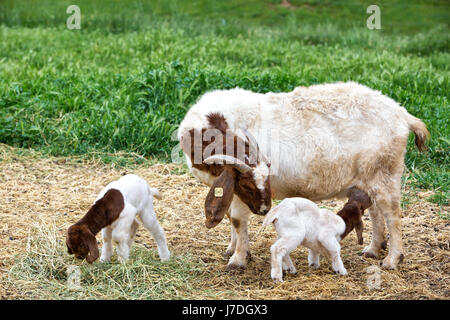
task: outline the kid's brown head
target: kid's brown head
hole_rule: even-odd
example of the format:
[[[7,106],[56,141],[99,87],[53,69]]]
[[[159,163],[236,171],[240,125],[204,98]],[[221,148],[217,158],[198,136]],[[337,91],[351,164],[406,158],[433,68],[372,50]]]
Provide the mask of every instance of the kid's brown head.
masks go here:
[[[99,252],[97,244],[96,238],[85,224],[74,224],[68,229],[66,237],[66,243],[68,250],[68,254],[74,254],[76,258],[81,259],[85,259],[90,264],[94,262],[99,256]]]
[[[346,225],[346,228],[344,232],[341,237],[342,240],[345,237],[354,229],[356,230],[358,240],[358,244],[363,244],[363,225],[362,216],[363,212],[358,204],[354,202],[347,202],[344,206],[344,208],[339,211],[338,214],[344,221]]]
[[[358,240],[358,244],[363,244],[363,223],[362,218],[365,209],[369,208],[372,204],[370,197],[366,193],[355,187],[353,187],[348,191],[347,196],[349,197],[348,201],[344,206],[337,214],[345,221],[346,228],[340,239],[342,239],[355,228]]]
[[[103,228],[114,222],[119,216],[124,207],[124,199],[122,193],[116,189],[111,189],[106,192],[102,198],[97,201],[89,210],[83,218],[69,228],[66,235],[66,243],[69,254],[73,254],[80,259],[86,259],[87,262],[91,264],[99,257],[99,252],[95,235],[97,233]]]

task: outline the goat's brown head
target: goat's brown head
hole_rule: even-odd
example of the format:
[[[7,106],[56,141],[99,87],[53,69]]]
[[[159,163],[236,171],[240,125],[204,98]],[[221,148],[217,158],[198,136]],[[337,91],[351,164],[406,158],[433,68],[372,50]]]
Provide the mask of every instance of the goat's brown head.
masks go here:
[[[87,262],[91,264],[99,257],[99,252],[96,239],[95,237],[89,229],[87,225],[83,224],[74,224],[68,229],[66,237],[66,243],[68,250],[68,254],[74,254],[76,258],[81,259],[86,259]]]
[[[246,137],[245,145],[248,154],[245,154],[243,160],[236,157],[223,154],[216,154],[211,156],[204,160],[204,164],[211,165],[218,165],[223,166],[223,170],[219,176],[213,183],[205,201],[206,226],[210,228],[214,227],[221,221],[228,210],[235,193],[248,207],[254,214],[264,215],[270,210],[271,206],[270,169],[270,163],[262,154],[254,137],[245,129],[241,129],[244,133]],[[240,139],[236,136],[233,140],[238,144]]]
[[[270,170],[270,164],[266,163],[261,163],[253,168],[236,158],[224,155],[215,155],[208,158],[204,161],[207,164],[223,164],[224,168],[220,175],[213,183],[205,201],[206,226],[209,228],[216,226],[223,218],[228,210],[234,195],[237,195],[248,207],[255,214],[265,215],[271,209],[271,193],[269,176]]]
[[[365,209],[369,208],[372,204],[371,200],[367,194],[356,187],[351,187],[347,193],[348,198],[348,202],[344,205],[343,209],[338,212],[338,214],[344,221],[347,227],[341,237],[342,239],[355,228],[358,240],[358,244],[363,244],[363,223],[362,218]]]
[[[225,117],[219,111],[206,115],[210,127],[199,130],[191,129],[181,135],[181,146],[183,150],[190,158],[192,167],[210,174],[215,177],[205,201],[206,226],[210,228],[214,227],[222,220],[229,208],[234,195],[238,196],[248,207],[253,213],[263,215],[267,213],[271,207],[270,170],[270,163],[261,153],[255,138],[244,128],[240,128],[239,135],[230,129]]]

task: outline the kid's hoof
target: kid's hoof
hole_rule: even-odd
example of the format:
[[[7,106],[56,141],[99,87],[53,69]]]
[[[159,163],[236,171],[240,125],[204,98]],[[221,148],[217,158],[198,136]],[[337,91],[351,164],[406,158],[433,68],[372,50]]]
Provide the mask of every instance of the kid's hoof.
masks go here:
[[[281,278],[272,278],[275,284],[279,284],[283,283],[283,279]]]
[[[381,244],[381,248],[384,250],[388,249],[387,248],[387,242],[385,239]]]
[[[346,276],[348,273],[346,269],[342,269],[344,270],[335,270],[335,272],[337,275]]]
[[[290,268],[286,270],[288,273],[288,274],[295,275],[297,272],[298,271],[294,268]]]

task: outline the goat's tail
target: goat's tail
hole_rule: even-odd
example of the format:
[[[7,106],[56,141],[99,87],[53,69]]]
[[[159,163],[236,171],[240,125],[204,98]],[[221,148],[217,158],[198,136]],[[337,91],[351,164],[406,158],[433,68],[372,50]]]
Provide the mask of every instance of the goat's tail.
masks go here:
[[[408,124],[410,130],[414,132],[415,136],[415,143],[418,149],[422,152],[427,150],[427,147],[425,143],[429,138],[430,134],[424,122],[418,118],[415,117],[408,113],[405,108],[406,118],[406,120]]]
[[[159,200],[163,199],[162,198],[162,196],[160,194],[158,189],[156,188],[149,188],[150,193],[154,196],[153,197]]]
[[[274,207],[276,208],[271,209],[266,215],[262,226],[265,227],[269,225],[275,221],[278,217],[279,212],[279,208],[278,207]]]

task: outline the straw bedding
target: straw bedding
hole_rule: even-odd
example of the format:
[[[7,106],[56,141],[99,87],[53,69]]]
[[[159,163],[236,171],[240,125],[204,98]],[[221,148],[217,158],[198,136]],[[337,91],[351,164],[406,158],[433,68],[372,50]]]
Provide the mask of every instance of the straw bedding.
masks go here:
[[[301,247],[294,251],[291,256],[298,269],[297,275],[285,275],[283,284],[274,284],[270,278],[270,247],[276,236],[272,226],[261,231],[262,217],[252,215],[250,219],[249,235],[252,258],[246,270],[228,273],[224,271],[227,261],[222,255],[226,248],[230,237],[230,223],[226,219],[213,229],[209,230],[204,226],[203,205],[208,190],[179,165],[146,162],[142,165],[126,168],[119,168],[93,160],[46,157],[32,151],[25,152],[0,144],[0,293],[2,299],[35,298],[55,298],[50,294],[32,295],[33,290],[39,285],[31,280],[21,280],[11,276],[10,270],[29,250],[30,226],[39,222],[44,230],[48,226],[51,240],[64,243],[65,229],[83,216],[103,186],[125,173],[135,173],[146,179],[152,187],[158,188],[164,199],[155,202],[155,210],[167,237],[169,248],[175,258],[188,253],[194,263],[202,269],[197,275],[193,290],[188,293],[179,293],[182,298],[253,299],[448,299],[450,295],[450,222],[448,218],[448,207],[441,207],[425,201],[430,191],[414,192],[405,188],[403,197],[409,199],[407,208],[403,208],[403,227],[405,260],[396,271],[381,271],[381,285],[379,289],[368,289],[367,282],[370,274],[367,268],[373,265],[379,265],[380,261],[364,258],[360,255],[363,247],[356,244],[356,237],[353,232],[342,243],[342,257],[349,274],[346,278],[333,275],[329,260],[322,258],[319,270],[309,270],[307,263],[307,250]],[[155,245],[145,228],[139,227],[136,246],[155,251]],[[325,201],[319,204],[336,212],[344,203],[337,201]],[[364,238],[365,246],[370,241],[371,223],[366,212]],[[78,265],[86,263],[69,257],[61,244],[58,254]],[[90,268],[99,268],[96,261]],[[166,281],[165,275],[161,275],[160,281]],[[207,291],[213,295],[202,295]]]

